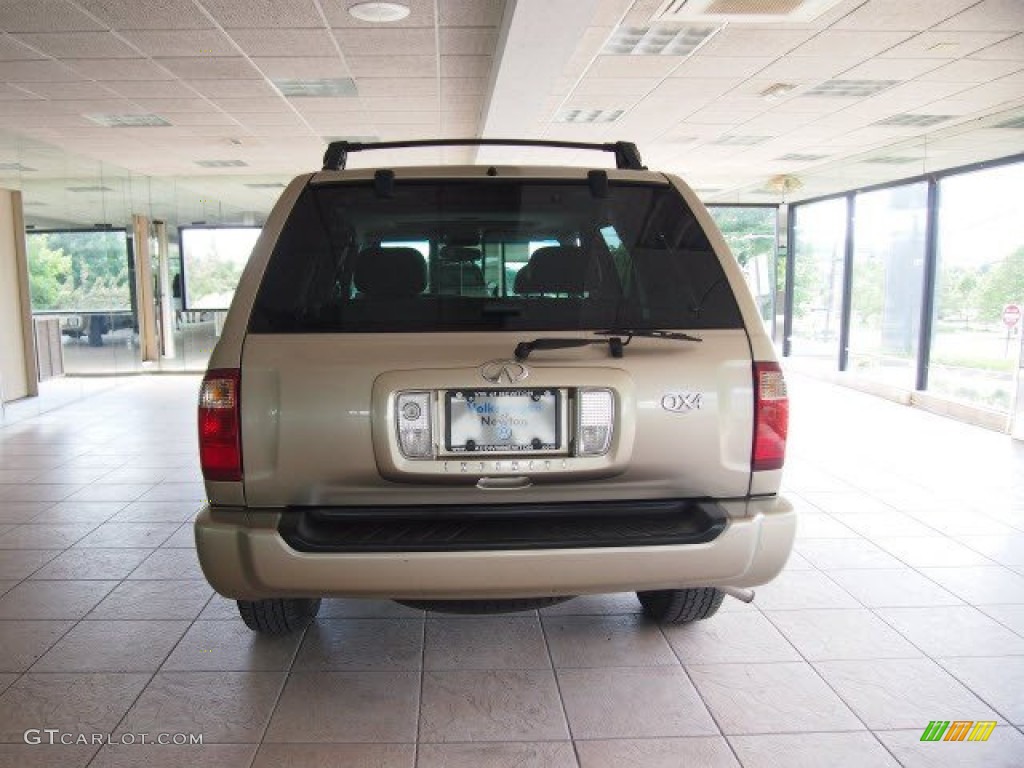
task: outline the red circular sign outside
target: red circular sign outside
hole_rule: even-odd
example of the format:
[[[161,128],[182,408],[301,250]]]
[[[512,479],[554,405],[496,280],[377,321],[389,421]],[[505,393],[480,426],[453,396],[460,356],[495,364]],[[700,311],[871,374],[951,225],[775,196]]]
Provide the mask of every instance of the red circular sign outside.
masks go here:
[[[1011,328],[1015,326],[1020,322],[1021,316],[1021,306],[1014,304],[1009,304],[1003,309],[1002,319],[1005,325]]]

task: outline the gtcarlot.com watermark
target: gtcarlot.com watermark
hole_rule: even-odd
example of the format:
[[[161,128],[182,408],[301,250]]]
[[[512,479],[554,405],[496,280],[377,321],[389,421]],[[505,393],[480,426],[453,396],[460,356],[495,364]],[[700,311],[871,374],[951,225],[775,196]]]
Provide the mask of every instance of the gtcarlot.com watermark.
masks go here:
[[[58,729],[44,728],[46,729],[29,729],[24,732],[23,737],[25,743],[31,745],[153,745],[178,746],[203,744],[203,735],[191,733],[121,733],[116,735],[107,733],[75,733],[62,731]]]

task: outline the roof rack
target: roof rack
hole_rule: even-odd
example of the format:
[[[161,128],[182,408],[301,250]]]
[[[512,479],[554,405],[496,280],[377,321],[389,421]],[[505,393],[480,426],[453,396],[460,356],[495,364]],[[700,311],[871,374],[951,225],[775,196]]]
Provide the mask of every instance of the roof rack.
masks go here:
[[[614,153],[617,168],[631,170],[646,170],[635,143],[622,141],[606,143],[589,143],[585,142],[509,139],[469,138],[465,139],[444,139],[374,142],[367,143],[361,142],[337,141],[330,143],[324,157],[323,170],[345,170],[348,154],[352,152],[382,149],[392,149],[435,146],[534,146],[576,149],[587,149]]]

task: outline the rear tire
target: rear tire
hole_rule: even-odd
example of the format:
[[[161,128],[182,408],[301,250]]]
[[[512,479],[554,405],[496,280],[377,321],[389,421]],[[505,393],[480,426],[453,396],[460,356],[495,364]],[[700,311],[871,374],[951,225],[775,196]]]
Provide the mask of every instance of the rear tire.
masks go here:
[[[549,597],[485,600],[396,600],[395,602],[413,608],[444,613],[480,615],[505,613],[526,611],[557,604],[572,599],[571,595],[563,597]]]
[[[236,601],[241,618],[251,630],[268,635],[283,635],[305,628],[320,611],[321,598],[275,598],[252,601],[241,600]]]
[[[724,598],[724,593],[717,589],[709,587],[683,589],[639,592],[637,596],[642,606],[644,614],[650,618],[664,625],[674,625],[685,624],[711,617],[717,612]]]

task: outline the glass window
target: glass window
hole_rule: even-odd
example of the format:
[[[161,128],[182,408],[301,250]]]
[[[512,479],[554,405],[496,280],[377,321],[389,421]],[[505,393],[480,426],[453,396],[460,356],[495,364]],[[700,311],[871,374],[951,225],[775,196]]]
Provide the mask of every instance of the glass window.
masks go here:
[[[794,283],[791,355],[814,360],[824,371],[835,371],[838,365],[846,227],[846,202],[845,197],[793,207],[795,240],[791,247],[794,264]]]
[[[183,264],[185,308],[189,310],[228,310],[244,267],[259,236],[261,228],[202,228],[184,227],[179,231]]]
[[[775,334],[776,296],[783,287],[779,279],[777,257],[777,231],[778,209],[774,207],[726,206],[709,206],[709,211],[742,269],[748,285],[756,301],[761,317],[773,338]]]
[[[907,389],[915,388],[916,381],[916,362],[919,338],[927,219],[927,184],[923,182],[856,195],[855,203],[854,246],[848,370],[851,374]]]
[[[254,308],[250,329],[259,332],[562,330],[622,328],[667,329],[740,328],[742,321],[726,276],[702,229],[680,195],[668,185],[612,184],[607,198],[594,197],[587,182],[496,181],[397,184],[393,196],[383,199],[366,183],[326,185],[306,189],[291,214],[268,265]]]
[[[940,182],[939,240],[935,314],[927,389],[937,394],[999,411],[1008,411],[1012,403],[1016,355],[1020,345],[1021,323],[1011,327],[1003,322],[1004,308],[1012,303],[1024,307],[1024,226],[1020,198],[1024,183],[1024,162],[945,178]]]

